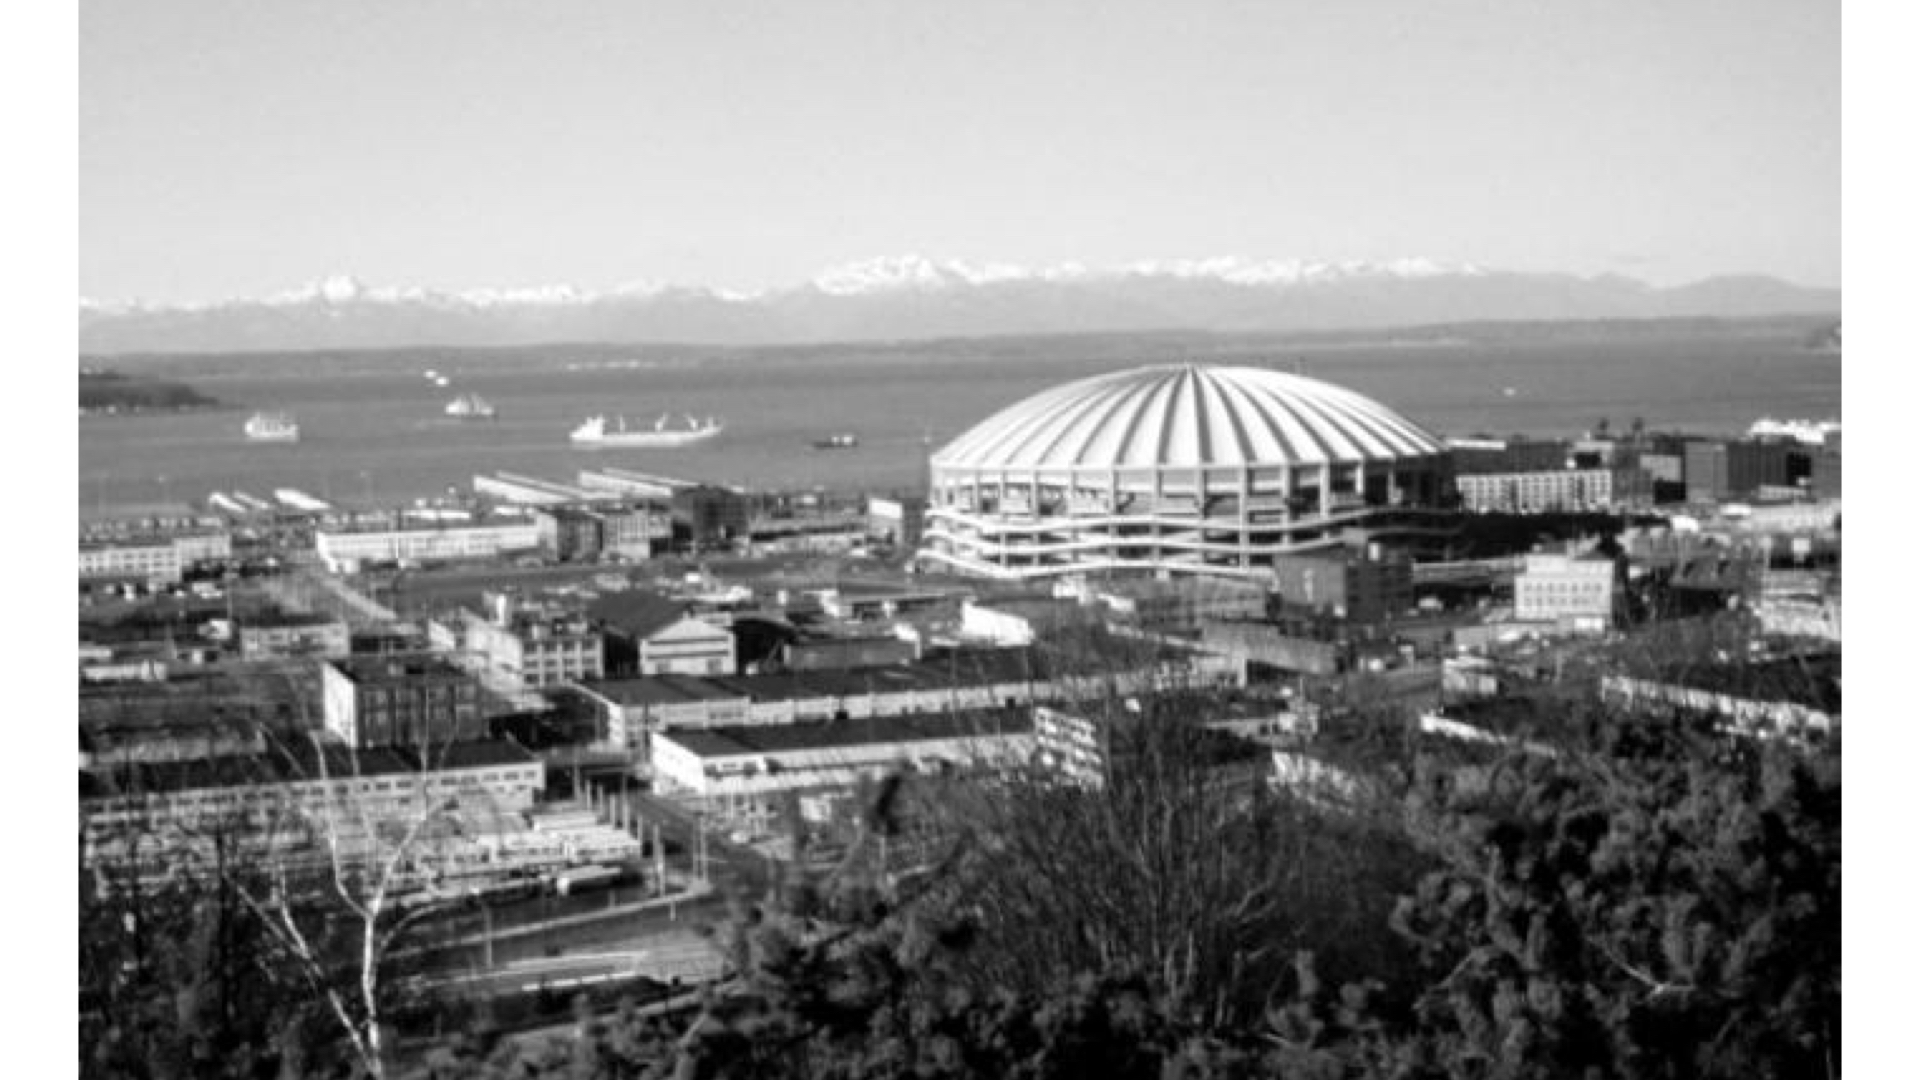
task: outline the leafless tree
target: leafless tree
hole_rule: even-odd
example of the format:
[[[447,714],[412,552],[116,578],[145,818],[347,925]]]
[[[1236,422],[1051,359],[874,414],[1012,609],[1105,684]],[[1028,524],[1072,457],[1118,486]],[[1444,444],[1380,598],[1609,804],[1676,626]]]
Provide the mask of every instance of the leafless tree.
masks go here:
[[[472,806],[473,794],[450,795],[436,785],[434,770],[443,762],[446,747],[421,747],[406,773],[367,770],[359,751],[328,744],[317,734],[308,736],[308,753],[285,745],[275,747],[287,760],[312,771],[298,777],[310,795],[298,802],[281,798],[270,807],[259,873],[241,893],[244,903],[268,927],[283,956],[324,1005],[368,1076],[386,1077],[392,1049],[388,1024],[393,957],[412,932],[459,901],[428,889],[453,870],[471,814],[498,812],[490,798]]]

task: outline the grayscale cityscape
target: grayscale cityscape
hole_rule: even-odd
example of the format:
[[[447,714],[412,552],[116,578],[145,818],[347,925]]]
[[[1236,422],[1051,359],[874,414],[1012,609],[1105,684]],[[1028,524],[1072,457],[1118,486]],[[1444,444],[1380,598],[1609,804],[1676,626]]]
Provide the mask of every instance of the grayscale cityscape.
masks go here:
[[[1384,4],[461,2],[299,4],[88,0],[79,5],[79,1075],[104,1078],[1341,1077],[1834,1077],[1840,1074],[1841,563],[1840,6],[1792,2]]]

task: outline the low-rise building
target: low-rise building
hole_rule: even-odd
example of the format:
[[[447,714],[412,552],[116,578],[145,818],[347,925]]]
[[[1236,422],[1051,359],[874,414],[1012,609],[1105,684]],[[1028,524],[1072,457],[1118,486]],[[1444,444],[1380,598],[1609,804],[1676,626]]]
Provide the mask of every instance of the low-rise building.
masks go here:
[[[539,525],[529,520],[455,524],[451,523],[412,524],[399,528],[358,530],[324,529],[315,532],[315,552],[330,572],[350,571],[364,564],[485,559],[540,548]]]
[[[963,638],[1004,648],[1025,647],[1050,631],[1090,621],[1082,606],[1071,598],[1037,597],[997,597],[990,600],[968,600],[962,603],[959,633]]]
[[[704,618],[694,613],[699,606],[694,602],[640,590],[631,590],[602,596],[589,605],[587,614],[599,624],[606,637],[606,673],[613,676],[672,674],[715,675],[730,674],[737,670],[738,654],[736,638],[726,626],[727,615]]]
[[[324,661],[321,666],[324,727],[348,747],[434,747],[482,738],[486,731],[479,707],[478,687],[471,675],[439,656],[355,656]]]
[[[342,620],[331,616],[282,612],[250,618],[240,623],[235,633],[242,658],[247,660],[303,656],[344,657],[352,651],[349,626]]]
[[[1276,557],[1273,563],[1273,591],[1282,607],[1368,626],[1405,615],[1414,607],[1412,563],[1404,554],[1386,551],[1374,543],[1357,550],[1349,549],[1328,554]],[[1250,612],[1221,617],[1251,619],[1264,612]]]
[[[744,493],[725,487],[701,484],[680,488],[671,493],[671,504],[675,520],[686,529],[690,540],[696,546],[725,544],[748,536],[751,516],[748,497]]]
[[[932,588],[919,589],[887,586],[856,586],[849,584],[834,588],[818,590],[814,592],[824,612],[834,618],[853,621],[889,619],[957,604],[968,593],[963,590]]]
[[[1025,761],[1032,751],[1032,721],[1021,710],[940,716],[908,716],[799,724],[655,732],[651,737],[651,758],[657,783],[666,789],[698,797],[754,802],[785,792],[852,785],[863,777],[877,778],[901,767],[924,772],[1000,766]]]
[[[457,743],[423,752],[402,748],[352,749],[297,741],[271,744],[251,752],[199,758],[97,764],[80,772],[82,854],[86,865],[131,870],[148,879],[195,873],[217,840],[234,845],[244,858],[272,858],[278,866],[295,872],[326,868],[335,857],[350,867],[394,849],[380,832],[434,813],[463,824],[431,853],[424,838],[407,863],[433,865],[436,874],[464,867],[484,868],[496,853],[484,839],[513,827],[544,787],[544,764],[512,743],[484,741]]]
[[[780,646],[777,655],[780,668],[790,671],[814,671],[862,668],[910,662],[920,656],[919,643],[893,634],[863,632],[807,632]]]
[[[907,496],[896,498],[871,497],[867,505],[868,529],[871,535],[894,547],[908,550],[917,549],[922,541],[927,502],[924,496]]]
[[[504,597],[495,597],[495,612],[491,618],[464,611],[460,620],[465,652],[498,683],[513,688],[534,688],[602,678],[606,671],[604,637],[584,616],[551,614],[538,611],[515,611]]]
[[[1463,509],[1475,512],[1523,513],[1601,511],[1649,506],[1652,500],[1652,480],[1641,468],[1587,468],[1525,472],[1466,474],[1455,477]]]
[[[593,706],[600,723],[600,744],[622,751],[646,754],[649,734],[659,730],[732,726],[748,723],[751,698],[746,690],[695,677],[667,675],[642,678],[580,682],[573,688]]]
[[[632,751],[649,731],[694,727],[787,724],[919,715],[948,715],[963,711],[1020,707],[1040,702],[1082,701],[1203,686],[1224,687],[1240,683],[1240,665],[1202,652],[1167,653],[1126,670],[1102,670],[1085,676],[1054,670],[1039,650],[962,648],[942,651],[913,662],[854,669],[711,677],[672,675],[578,683],[574,688],[594,707],[605,740],[616,748]]]
[[[1143,725],[1169,721],[1167,717],[1149,717],[1128,713],[1102,716],[1037,705],[1033,711],[1033,761],[1069,783],[1097,788],[1105,786],[1111,773],[1137,759],[1154,736]],[[1268,709],[1242,710],[1221,706],[1221,716],[1203,712],[1171,722],[1191,724],[1194,730],[1186,734],[1195,741],[1182,752],[1197,755],[1207,770],[1209,783],[1227,785],[1254,779],[1268,771],[1270,746],[1286,743],[1311,727],[1301,717]],[[1209,703],[1195,703],[1199,708],[1209,708]]]
[[[1767,597],[1756,601],[1752,607],[1764,633],[1777,636],[1810,638],[1839,644],[1841,640],[1841,602],[1839,598]]]
[[[1449,439],[1455,476],[1541,472],[1566,469],[1572,457],[1572,446],[1563,440],[1491,439]]]
[[[633,560],[643,560],[664,549],[671,540],[672,522],[664,507],[656,504],[613,502],[594,506],[575,505],[546,507],[534,512],[544,547],[561,562],[584,561],[607,555]]]
[[[1151,632],[1185,634],[1196,632],[1205,620],[1259,618],[1268,612],[1269,587],[1258,582],[1204,576],[1166,580],[1150,579],[1121,580],[1101,584],[1093,596],[1123,620]]]
[[[79,581],[138,580],[151,584],[172,583],[181,581],[183,568],[178,549],[170,540],[158,539],[92,542],[82,542],[79,547]]]
[[[1575,554],[1536,553],[1527,555],[1515,580],[1515,617],[1522,622],[1549,622],[1562,629],[1596,631],[1612,627],[1617,609],[1621,573],[1616,559],[1599,553]]]
[[[1201,646],[1241,665],[1256,664],[1286,672],[1305,675],[1330,676],[1349,670],[1353,663],[1353,650],[1348,643],[1303,635],[1293,628],[1261,620],[1210,620],[1202,626]]]
[[[690,674],[711,675],[730,674],[737,669],[735,638],[729,631],[690,615],[681,616],[635,632],[633,638],[636,654],[636,669],[639,675]]]

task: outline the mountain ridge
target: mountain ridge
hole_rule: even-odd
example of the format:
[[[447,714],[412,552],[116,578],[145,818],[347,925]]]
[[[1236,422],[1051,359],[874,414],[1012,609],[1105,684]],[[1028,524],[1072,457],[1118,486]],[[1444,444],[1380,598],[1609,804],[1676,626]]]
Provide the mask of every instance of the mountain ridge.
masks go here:
[[[565,285],[444,291],[415,287],[370,286],[342,274],[270,296],[179,304],[79,301],[79,349],[90,354],[403,347],[416,344],[507,345],[562,340],[707,344],[772,344],[1018,334],[1184,329],[1213,332],[1377,329],[1444,322],[1839,314],[1840,290],[1809,288],[1758,275],[1728,275],[1665,288],[1622,277],[1502,271],[1424,259],[1335,263],[1226,257],[1140,262],[1104,267],[1067,263],[1034,268],[899,256],[833,267],[800,285],[749,293],[639,281],[596,292]]]

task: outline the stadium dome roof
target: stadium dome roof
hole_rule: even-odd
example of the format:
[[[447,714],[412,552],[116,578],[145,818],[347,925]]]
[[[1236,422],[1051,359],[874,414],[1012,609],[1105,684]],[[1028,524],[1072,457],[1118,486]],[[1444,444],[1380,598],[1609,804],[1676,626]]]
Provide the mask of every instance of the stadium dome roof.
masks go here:
[[[1374,400],[1322,381],[1261,368],[1188,364],[1139,368],[1071,382],[1036,394],[987,418],[936,452],[931,463],[939,468],[995,470],[1288,466],[1387,460],[1444,453],[1442,441]]]

